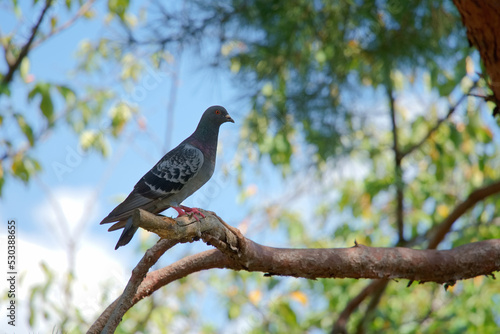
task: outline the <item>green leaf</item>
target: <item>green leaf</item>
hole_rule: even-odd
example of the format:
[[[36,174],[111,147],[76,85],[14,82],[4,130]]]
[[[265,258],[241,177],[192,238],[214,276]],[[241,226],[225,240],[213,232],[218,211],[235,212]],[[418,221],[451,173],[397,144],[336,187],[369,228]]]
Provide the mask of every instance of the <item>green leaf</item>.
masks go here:
[[[12,174],[16,177],[27,183],[29,179],[29,172],[26,167],[24,163],[23,156],[19,154],[15,156],[14,156],[11,168]]]
[[[287,325],[293,328],[295,328],[298,326],[297,317],[295,313],[288,303],[282,302],[280,302],[276,310],[278,315],[280,316]]]
[[[76,102],[76,95],[74,91],[68,87],[66,86],[60,85],[56,86],[56,87],[59,92],[63,97],[64,98],[67,105],[69,106],[73,106]]]
[[[25,119],[23,115],[16,113],[14,115],[16,119],[21,130],[24,134],[28,140],[30,144],[30,146],[34,146],[34,134],[32,129],[30,125],[27,124]]]
[[[241,308],[240,305],[235,303],[231,303],[228,308],[228,318],[231,319],[235,319],[240,316],[241,312]]]
[[[460,149],[460,146],[463,140],[462,134],[459,132],[454,124],[450,124],[450,133],[449,137],[453,143],[456,149]]]
[[[126,12],[128,8],[130,3],[129,0],[108,0],[108,9],[110,12],[115,14],[120,17],[120,18],[123,22],[125,19],[125,12]]]
[[[128,104],[124,103],[118,103],[115,107],[111,109],[110,114],[112,122],[112,132],[113,136],[117,137],[122,131],[125,125],[129,120],[132,114],[132,111]]]
[[[41,98],[40,102],[39,107],[49,124],[49,126],[53,126],[55,120],[54,117],[54,108],[51,95],[50,94],[51,85],[47,83],[39,83],[28,93],[28,101],[32,101],[36,96],[40,96]]]
[[[27,77],[29,73],[30,66],[30,62],[28,57],[25,57],[21,62],[19,70],[20,75],[22,79],[26,82],[27,82]]]
[[[457,84],[457,83],[455,80],[451,79],[445,81],[445,83],[437,85],[438,91],[441,96],[449,96],[451,93],[455,88]]]
[[[5,95],[10,96],[11,94],[9,87],[9,85],[1,83],[0,84],[0,96],[3,95]],[[0,79],[4,78],[3,77],[0,73]]]
[[[90,149],[94,149],[99,152],[105,157],[109,155],[110,148],[109,144],[103,135],[103,134],[94,130],[85,130],[80,136],[80,144],[83,150],[87,151]]]
[[[36,286],[31,289],[29,299],[29,323],[31,327],[34,327],[37,317],[38,312],[38,308],[36,305],[36,298],[39,293],[40,288],[38,287],[40,286]]]
[[[11,167],[12,174],[16,177],[20,179],[24,182],[27,183],[32,175],[41,170],[40,164],[34,159],[29,157],[22,154],[17,154],[13,157],[13,161]]]
[[[49,125],[53,125],[54,119],[54,108],[51,96],[49,90],[47,90],[42,92],[42,98],[40,104],[40,109],[46,118],[49,123]]]

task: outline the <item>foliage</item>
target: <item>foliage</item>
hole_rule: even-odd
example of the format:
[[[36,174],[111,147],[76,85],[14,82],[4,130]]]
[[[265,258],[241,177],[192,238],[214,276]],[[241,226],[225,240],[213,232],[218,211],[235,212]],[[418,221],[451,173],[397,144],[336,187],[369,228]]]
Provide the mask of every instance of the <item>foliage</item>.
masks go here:
[[[103,20],[108,27],[134,21],[133,16],[125,15],[129,5],[128,1],[109,1],[106,16],[102,17],[98,11],[91,6],[94,1],[46,1],[42,2],[35,1],[31,4],[22,4],[17,1],[4,5],[12,12],[18,25],[8,31],[2,31],[0,42],[5,56],[0,77],[0,195],[4,182],[11,177],[19,179],[26,183],[42,168],[34,150],[37,146],[42,144],[57,126],[65,126],[73,130],[80,139],[82,150],[95,150],[106,157],[109,153],[109,139],[118,137],[137,110],[137,105],[130,91],[140,84],[141,74],[152,68],[159,69],[158,59],[162,59],[163,54],[159,53],[150,58],[146,57],[138,58],[104,36],[95,41],[82,40],[76,53],[79,61],[69,73],[58,73],[45,80],[46,75],[41,68],[32,68],[30,60],[33,51],[44,46],[50,40],[79,20],[93,21]],[[121,69],[121,73],[115,73],[109,64],[117,64]],[[31,35],[25,36],[30,28]],[[42,24],[36,26],[38,19]],[[110,78],[106,82],[103,77]]]
[[[297,187],[296,200],[270,205],[259,203],[255,211],[263,212],[259,219],[269,222],[277,221],[275,235],[285,233],[289,245],[303,247],[336,247],[353,245],[354,240],[366,245],[389,246],[404,241],[417,247],[426,247],[428,233],[446,218],[456,205],[478,187],[498,180],[498,145],[494,142],[491,128],[496,125],[480,115],[486,105],[474,98],[461,99],[462,94],[468,94],[473,84],[476,59],[469,49],[459,16],[452,3],[431,1],[399,3],[391,2],[314,2],[297,0],[285,3],[278,1],[233,1],[224,3],[188,2],[186,11],[197,14],[177,21],[175,13],[164,7],[156,21],[188,33],[199,44],[208,36],[219,36],[220,48],[213,51],[214,63],[229,68],[251,101],[252,108],[242,129],[241,160],[256,147],[261,157],[266,157],[293,180],[304,178],[308,188]],[[308,282],[293,282],[237,273],[226,279],[237,285],[228,292],[225,285],[220,291],[227,299],[228,318],[236,324],[243,318],[249,332],[301,332],[314,330],[330,331],[339,313],[365,284],[351,280]],[[347,325],[350,332],[363,329],[369,332],[433,332],[446,326],[456,331],[473,330],[492,332],[498,325],[494,309],[498,302],[480,303],[495,286],[493,280],[478,278],[471,282],[460,283],[449,292],[432,285],[405,287],[391,283],[375,308],[364,304]],[[445,241],[445,248],[473,241],[499,237],[496,200],[492,196],[461,217]],[[320,194],[313,215],[291,211],[293,204],[307,202],[312,194]],[[396,189],[401,189],[404,239],[398,241]],[[161,49],[179,41],[172,37],[180,34],[168,31],[155,39]],[[309,309],[293,298],[297,291],[305,295],[305,300],[320,306]],[[479,312],[480,317],[461,313],[465,304]],[[482,297],[474,298],[469,292],[479,289]],[[449,327],[450,318],[457,319],[458,313],[462,317]],[[132,44],[142,45],[138,36]],[[402,158],[395,164],[394,154]],[[394,147],[394,132],[398,138]],[[486,89],[480,80],[480,89]]]
[[[242,200],[255,206],[240,227],[248,229],[248,237],[265,239],[270,234],[293,247],[350,247],[356,242],[374,246],[408,245],[425,249],[429,235],[472,190],[500,179],[500,165],[497,139],[493,134],[494,122],[483,115],[488,108],[479,98],[461,97],[473,88],[481,93],[487,90],[485,82],[476,75],[477,55],[467,48],[467,39],[452,1],[410,1],[403,3],[391,1],[230,1],[222,3],[215,1],[186,1],[182,7],[152,3],[148,19],[140,20],[129,11],[129,1],[108,1],[109,24],[124,31],[122,44],[109,38],[81,42],[78,57],[77,73],[80,85],[43,80],[30,76],[29,57],[23,58],[15,80],[24,80],[22,98],[39,113],[33,118],[13,103],[12,81],[2,84],[1,130],[14,125],[18,134],[2,131],[1,148],[0,187],[9,175],[27,182],[42,167],[30,153],[47,131],[62,123],[79,135],[81,146],[107,155],[109,137],[118,137],[138,109],[137,104],[120,101],[120,93],[130,93],[149,64],[158,67],[170,58],[168,51],[178,46],[199,48],[212,53],[202,61],[230,71],[251,105],[241,131],[241,146],[236,161],[248,163],[256,150],[263,165],[267,160],[284,174],[292,192],[269,204],[255,199],[255,191],[243,194]],[[347,279],[310,281],[270,277],[242,272],[213,272],[189,276],[163,289],[160,294],[142,302],[125,316],[118,333],[176,331],[219,332],[226,328],[247,332],[330,332],[341,311],[366,286],[366,282]],[[446,327],[449,331],[493,333],[498,327],[500,296],[495,282],[491,278],[478,277],[447,289],[431,284],[406,286],[406,282],[390,283],[379,300],[373,298],[352,315],[347,325],[348,332],[435,333]],[[445,248],[485,239],[500,238],[498,198],[489,197],[457,220],[441,247]],[[1,37],[5,54],[16,58],[23,43],[14,31]],[[110,64],[120,67],[121,91],[114,91],[99,83],[99,78],[110,77]],[[37,37],[41,44],[59,26],[58,11],[50,19],[54,27],[44,26]],[[149,56],[147,63],[138,61],[137,50]],[[398,210],[403,210],[402,231],[398,231]],[[81,3],[68,1],[68,15]],[[85,19],[98,19],[97,11],[89,10]],[[44,287],[37,287],[32,296],[43,296]],[[14,1],[11,9],[20,14],[21,7]],[[242,178],[243,186],[253,182]]]
[[[465,73],[464,63],[468,50],[464,32],[459,22],[459,15],[451,3],[431,1],[399,3],[392,1],[341,2],[296,0],[290,2],[257,0],[253,1],[230,1],[221,5],[217,2],[187,2],[183,12],[174,12],[167,6],[158,11],[161,15],[152,17],[152,23],[144,26],[146,38],[139,33],[128,39],[141,46],[142,38],[150,44],[153,39],[162,49],[178,41],[174,36],[187,35],[186,44],[192,43],[192,39],[219,37],[221,46],[213,52],[214,61],[209,62],[227,66],[236,74],[235,78],[252,101],[252,112],[247,116],[245,137],[277,165],[289,165],[293,150],[283,142],[291,142],[298,126],[305,140],[316,148],[319,161],[353,148],[352,133],[363,129],[374,110],[357,104],[356,100],[371,99],[373,95],[398,83],[398,79],[406,75],[418,79],[423,69],[432,87],[442,96],[448,96]],[[152,29],[161,23],[169,28],[162,31]]]

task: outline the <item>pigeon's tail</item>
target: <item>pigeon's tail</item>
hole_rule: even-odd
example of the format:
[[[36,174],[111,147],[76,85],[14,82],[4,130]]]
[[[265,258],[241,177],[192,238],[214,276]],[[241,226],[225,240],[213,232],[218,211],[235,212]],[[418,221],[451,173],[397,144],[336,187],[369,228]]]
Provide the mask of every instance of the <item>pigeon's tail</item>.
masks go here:
[[[124,228],[120,237],[115,247],[116,251],[119,247],[124,246],[129,243],[134,235],[138,228],[138,227],[134,226],[132,222],[132,217],[130,217],[126,222]]]
[[[154,212],[158,211],[158,208],[154,207],[155,202],[153,199],[147,198],[139,194],[132,192],[125,200],[125,201],[120,204],[106,217],[102,220],[100,224],[105,224],[115,222],[107,231],[113,231],[124,228],[122,233],[115,248],[116,249],[129,243],[138,228],[132,224],[132,216],[135,210],[140,208],[145,210]],[[162,211],[167,208],[162,208]]]
[[[154,204],[154,199],[148,198],[136,193],[133,191],[127,198],[110,212],[108,216],[103,219],[100,223],[100,225],[118,221],[123,221],[120,226],[113,229],[113,230],[125,226],[125,222],[135,209],[141,208],[147,210]],[[118,224],[118,223],[112,226],[118,225]]]

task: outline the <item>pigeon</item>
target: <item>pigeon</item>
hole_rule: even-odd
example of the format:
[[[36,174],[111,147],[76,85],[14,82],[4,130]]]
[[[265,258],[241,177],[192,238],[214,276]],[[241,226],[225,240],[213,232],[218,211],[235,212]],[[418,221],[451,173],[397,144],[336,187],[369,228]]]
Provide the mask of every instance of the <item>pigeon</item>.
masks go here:
[[[205,217],[199,210],[181,205],[184,200],[195,192],[211,178],[214,172],[219,130],[221,124],[234,121],[223,106],[210,106],[204,113],[194,133],[161,158],[152,169],[145,174],[136,184],[128,197],[105,217],[100,224],[116,222],[108,231],[112,231],[124,228],[122,233],[116,245],[115,250],[129,243],[138,228],[133,226],[131,217],[134,211],[139,208],[155,214],[159,213],[171,207],[176,210],[179,216],[191,214],[198,220],[197,213],[201,218]]]

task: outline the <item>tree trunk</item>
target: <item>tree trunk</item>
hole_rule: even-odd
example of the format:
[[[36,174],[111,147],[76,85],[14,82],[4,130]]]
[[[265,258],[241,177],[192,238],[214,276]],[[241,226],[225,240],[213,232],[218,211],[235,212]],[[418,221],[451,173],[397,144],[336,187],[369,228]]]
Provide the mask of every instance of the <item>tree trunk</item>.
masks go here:
[[[492,100],[496,105],[494,114],[500,114],[499,106],[500,98],[500,1],[496,0],[453,0],[461,15],[463,23],[467,30],[467,36],[471,45],[476,47],[479,51],[480,55],[490,79],[490,87],[493,93]]]

